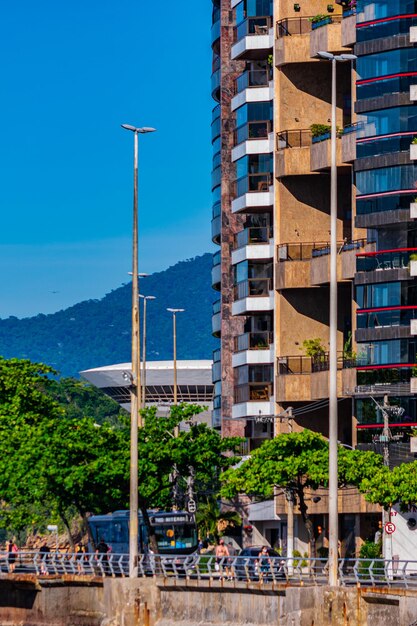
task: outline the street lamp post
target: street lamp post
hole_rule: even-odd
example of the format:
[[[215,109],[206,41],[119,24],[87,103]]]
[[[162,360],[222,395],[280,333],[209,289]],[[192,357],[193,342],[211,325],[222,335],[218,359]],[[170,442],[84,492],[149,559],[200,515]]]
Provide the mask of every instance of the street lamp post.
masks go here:
[[[142,382],[143,386],[142,393],[142,405],[144,409],[146,406],[146,347],[147,315],[147,300],[156,300],[156,297],[151,295],[145,296],[139,293],[139,297],[143,299],[143,339],[142,346],[143,344],[142,357],[142,365],[143,369]]]
[[[138,428],[143,426],[140,412],[141,402],[140,359],[139,321],[138,274],[138,135],[155,131],[154,128],[147,127],[139,128],[124,123],[121,127],[134,133],[134,167],[133,176],[134,180],[133,209],[132,282],[132,366],[131,389],[131,413],[130,436],[130,506],[129,529],[129,576],[134,578],[137,574],[138,546]]]
[[[176,314],[186,310],[181,308],[174,309],[176,308],[167,308],[167,311],[171,312],[173,316],[173,362],[174,384],[173,393],[174,399],[173,403],[175,407],[177,404],[177,365],[176,360],[177,362],[176,355]],[[174,433],[178,437],[179,431],[178,427],[176,427]]]
[[[322,51],[317,53],[321,58],[332,61],[331,106],[331,188],[330,211],[330,301],[329,321],[330,331],[329,362],[329,585],[334,586],[338,584],[338,452],[337,448],[338,442],[338,409],[337,386],[337,166],[336,137],[337,133],[336,118],[336,63],[356,59],[356,55],[348,54],[336,55]]]

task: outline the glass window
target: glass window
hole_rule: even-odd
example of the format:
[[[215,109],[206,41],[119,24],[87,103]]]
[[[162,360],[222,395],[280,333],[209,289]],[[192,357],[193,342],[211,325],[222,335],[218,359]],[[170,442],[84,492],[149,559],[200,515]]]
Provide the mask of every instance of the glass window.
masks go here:
[[[404,166],[399,166],[362,171],[357,173],[356,178],[357,189],[358,195],[374,194],[398,190],[411,190],[416,188],[417,184],[417,165],[406,165]]]
[[[235,9],[236,13],[236,24],[238,24],[248,17],[257,16],[269,16],[273,14],[273,0],[244,0],[238,4]]]
[[[417,131],[417,106],[404,106],[375,111],[358,116],[358,120],[360,128],[357,134],[359,139],[393,133]]]
[[[251,121],[264,120],[272,120],[273,112],[272,102],[257,102],[255,103],[250,103],[238,108],[236,111],[236,127],[239,127]]]
[[[377,341],[369,343],[364,343],[358,344],[358,354],[357,361],[359,365],[377,365],[400,364],[414,364],[416,357],[416,346],[415,339],[412,340],[402,339],[398,340]]]
[[[358,79],[360,80],[393,74],[401,72],[416,71],[417,65],[417,48],[404,48],[358,57],[357,64]]]
[[[403,304],[401,296],[401,282],[391,282],[393,283],[370,284],[357,287],[356,292],[358,306],[360,309],[367,308],[385,307],[392,306],[399,306]]]
[[[417,12],[417,0],[375,0],[371,2],[368,0],[357,0],[357,19],[358,23],[368,21],[404,14]]]
[[[394,37],[403,34],[409,33],[410,27],[417,25],[417,18],[413,17],[408,17],[399,19],[386,21],[382,22],[372,23],[369,26],[357,27],[357,43],[383,38]]]

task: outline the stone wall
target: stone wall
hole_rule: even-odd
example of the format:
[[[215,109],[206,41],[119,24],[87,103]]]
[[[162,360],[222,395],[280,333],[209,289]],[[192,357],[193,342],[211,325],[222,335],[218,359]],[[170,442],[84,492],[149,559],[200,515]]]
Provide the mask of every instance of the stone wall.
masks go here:
[[[223,582],[218,580],[208,581],[184,581],[144,579],[68,580],[49,580],[40,582],[34,577],[8,577],[0,580],[0,626],[109,626],[271,626],[368,626],[374,624],[378,626],[411,626],[417,618],[417,590],[398,589],[386,590],[381,588],[371,589],[317,587],[274,587],[267,585]]]

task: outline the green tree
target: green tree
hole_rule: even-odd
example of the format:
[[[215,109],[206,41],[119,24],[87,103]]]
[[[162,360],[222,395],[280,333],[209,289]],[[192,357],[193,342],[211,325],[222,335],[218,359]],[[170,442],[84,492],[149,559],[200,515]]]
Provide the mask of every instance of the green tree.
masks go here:
[[[102,513],[129,506],[129,491],[130,428],[128,420],[121,415],[117,427],[105,421],[100,427],[93,417],[81,417],[79,408],[75,411],[61,406],[54,398],[57,383],[50,378],[54,373],[50,367],[25,361],[0,359],[0,493],[3,504],[1,515],[7,525],[22,528],[41,521],[46,516],[59,516],[69,533],[71,517],[75,510],[85,522],[89,513]],[[183,420],[189,420],[203,409],[193,405],[173,406],[170,415],[165,418],[157,417],[155,407],[143,411],[145,425],[139,432],[139,504],[155,550],[156,544],[149,522],[147,509],[156,507],[167,508],[172,507],[170,475],[175,464],[182,477],[188,476],[190,465],[194,469],[197,489],[203,491],[219,489],[220,473],[236,461],[233,455],[240,443],[241,439],[222,439],[218,433],[203,424],[192,424],[189,430],[174,437],[174,430]]]
[[[308,533],[312,554],[315,555],[315,541],[313,525],[309,515],[305,492],[307,488],[314,490],[328,487],[328,442],[320,435],[306,429],[299,433],[284,434],[263,443],[261,447],[252,453],[250,458],[236,468],[231,468],[222,475],[223,486],[221,492],[224,497],[231,498],[240,492],[255,497],[269,498],[273,496],[275,488],[290,490],[298,506]],[[338,472],[339,486],[353,485],[360,486],[365,478],[370,478],[382,465],[382,457],[371,452],[361,452],[339,447]]]
[[[384,466],[380,467],[377,472],[365,479],[361,485],[361,489],[364,493],[366,499],[370,502],[378,504],[388,509],[396,503],[405,508],[409,506],[415,506],[417,499],[417,462],[412,463],[404,463],[392,469]]]
[[[225,534],[228,528],[240,526],[242,522],[240,515],[234,511],[222,511],[218,501],[213,498],[207,498],[205,502],[200,502],[196,516],[196,520],[200,536],[213,538],[217,541],[220,535]]]

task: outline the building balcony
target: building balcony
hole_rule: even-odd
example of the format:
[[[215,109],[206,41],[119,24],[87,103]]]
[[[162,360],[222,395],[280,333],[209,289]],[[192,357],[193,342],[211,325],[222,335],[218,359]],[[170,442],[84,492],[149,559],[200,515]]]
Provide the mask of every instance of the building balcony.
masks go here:
[[[233,367],[239,367],[243,365],[247,365],[266,364],[273,363],[273,333],[266,331],[264,332],[259,332],[245,333],[236,337],[234,348],[235,352],[232,357],[232,363]]]
[[[341,43],[344,48],[352,48],[356,42],[356,13],[352,8],[351,12],[344,12],[343,17],[341,28]]]
[[[221,381],[222,376],[221,375],[221,351],[222,350],[218,349],[214,351],[213,350],[213,355],[212,376],[212,380],[213,384],[217,382]]]
[[[417,248],[401,248],[403,249],[385,250],[374,252],[366,252],[357,254],[357,265],[355,279],[355,285],[371,283],[394,282],[404,280],[408,280],[415,275],[417,275],[417,268],[413,264],[417,263],[412,260],[412,255],[417,254]]]
[[[214,216],[211,222],[211,227],[212,239],[213,243],[220,245],[221,229],[221,215],[217,215],[215,216]]]
[[[232,417],[237,418],[255,416],[260,414],[269,415],[274,414],[274,404],[272,400],[273,396],[273,386],[272,382],[253,382],[234,387],[234,405],[232,409]]]
[[[309,17],[295,17],[282,19],[276,23],[275,61],[276,66],[279,67],[289,64],[311,62],[310,51],[310,42],[311,22]]]
[[[221,70],[220,68],[218,69],[212,73],[211,78],[211,92],[212,98],[218,102],[220,102],[220,90],[221,74]]]
[[[266,209],[272,208],[274,203],[274,195],[272,185],[272,174],[256,174],[247,176],[248,184],[243,189],[241,193],[237,194],[237,188],[234,189],[237,196],[232,202],[231,208],[233,213],[248,212],[251,210]]]
[[[331,141],[330,132],[325,135],[320,136],[322,137],[313,138],[310,153],[310,168],[312,172],[329,170],[331,167]],[[338,135],[336,142],[336,165],[339,170],[350,169],[351,166],[343,162],[342,151],[342,138]]]
[[[212,288],[220,292],[221,284],[221,251],[219,250],[213,255],[211,276],[212,278]]]
[[[365,342],[394,339],[409,338],[416,333],[412,331],[417,329],[417,306],[411,305],[406,306],[388,307],[383,307],[368,309],[362,309],[357,311],[357,320],[356,341],[361,342]]]
[[[252,278],[238,283],[235,287],[235,300],[232,305],[232,315],[239,315],[246,314],[250,312],[265,311],[273,310],[274,306],[274,296],[272,290],[273,287],[271,278]]]
[[[232,151],[231,160],[235,161],[247,155],[273,153],[274,147],[272,129],[273,122],[269,120],[263,121],[254,121],[244,125],[235,130],[234,139],[235,146]]]
[[[235,80],[235,95],[232,99],[231,105],[232,111],[247,103],[254,102],[265,102],[273,99],[272,67],[268,67],[264,69],[248,69]]]
[[[273,32],[271,31],[272,21],[272,16],[258,16],[254,17],[249,17],[240,24],[235,27],[234,32],[235,44],[232,46],[231,55],[232,60],[241,59],[263,59],[273,47]]]
[[[342,137],[341,138],[342,150],[341,159],[342,163],[353,163],[356,158],[356,131],[358,127],[358,124],[353,124],[344,128]]]
[[[212,308],[212,334],[216,337],[220,337],[221,333],[221,300],[219,299],[213,303]]]
[[[329,397],[329,354],[324,354],[320,359],[303,356],[294,356],[278,357],[277,362],[276,401],[281,402],[312,401]],[[348,396],[356,384],[356,373],[353,362],[343,358],[343,354],[339,354],[338,361],[337,383],[338,397]]]
[[[276,282],[275,286],[277,290],[324,285],[330,283],[330,242],[318,243],[311,243],[296,243],[280,244],[277,251]],[[338,242],[337,275],[339,282],[353,280],[356,272],[356,256],[359,251],[371,251],[375,250],[375,244],[364,239]]]
[[[393,194],[372,197],[364,199],[358,197],[356,205],[357,209],[355,221],[356,228],[378,228],[387,225],[401,224],[417,217],[417,209],[414,205],[415,192],[400,193],[391,195]]]
[[[287,176],[302,175],[311,174],[310,151],[312,136],[310,129],[297,130],[287,130],[278,132],[276,136],[276,146],[275,177],[280,178]]]
[[[241,231],[235,235],[235,249],[232,253],[232,265],[247,260],[261,260],[272,259],[274,255],[273,250],[273,244],[270,240],[273,235],[271,227],[250,227]]]
[[[221,427],[221,408],[217,408],[212,410],[212,428],[216,428],[216,429]]]
[[[317,57],[319,51],[326,51],[337,54],[350,51],[342,45],[342,15],[332,15],[327,17],[320,22],[313,23],[310,38],[310,57]]]

